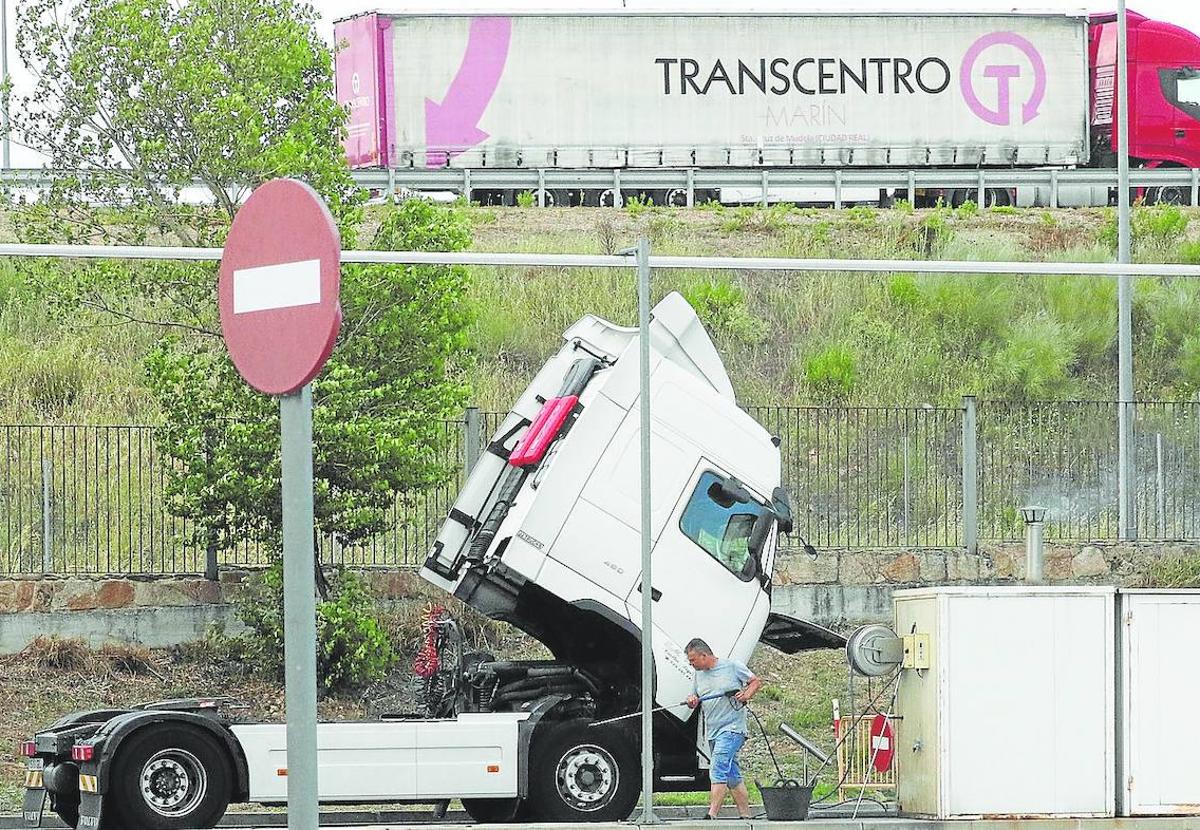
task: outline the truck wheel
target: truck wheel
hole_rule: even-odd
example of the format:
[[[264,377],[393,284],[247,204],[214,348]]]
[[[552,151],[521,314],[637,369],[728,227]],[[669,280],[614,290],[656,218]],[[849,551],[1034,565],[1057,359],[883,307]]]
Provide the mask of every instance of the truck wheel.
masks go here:
[[[151,830],[177,830],[214,827],[226,810],[232,791],[232,771],[226,752],[212,736],[188,726],[165,724],[157,728],[145,729],[134,734],[120,747],[112,769],[111,805],[118,819],[118,826]]]
[[[618,729],[600,727],[589,728],[587,720],[572,720],[547,724],[546,734],[535,737],[530,762],[530,786],[528,806],[536,819],[548,821],[577,821],[604,822],[625,820],[634,809],[640,789],[640,760],[633,743]]]
[[[462,800],[463,808],[472,819],[479,823],[507,823],[516,820],[522,806],[522,800],[518,798],[476,798]]]

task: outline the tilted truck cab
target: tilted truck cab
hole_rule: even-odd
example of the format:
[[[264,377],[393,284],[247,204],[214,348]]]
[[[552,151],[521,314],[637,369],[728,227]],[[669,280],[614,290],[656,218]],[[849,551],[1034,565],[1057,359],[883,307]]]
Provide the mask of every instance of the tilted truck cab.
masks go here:
[[[431,621],[436,653],[423,692],[424,713],[383,718],[382,722],[321,724],[318,729],[318,783],[321,802],[461,801],[477,820],[617,820],[629,816],[640,790],[640,735],[635,718],[607,725],[595,721],[639,711],[642,589],[653,591],[654,700],[668,709],[654,719],[655,776],[658,790],[707,788],[707,748],[699,740],[700,715],[679,703],[691,692],[692,672],[683,650],[689,639],[702,636],[719,655],[747,661],[759,640],[788,652],[844,645],[831,630],[771,612],[771,576],[780,534],[791,528],[791,510],[781,486],[778,443],[739,406],[720,357],[692,308],[676,293],[656,305],[650,327],[652,586],[642,579],[638,332],[591,316],[578,321],[508,414],[469,475],[421,570],[422,576],[490,617],[511,622],[549,647],[552,661],[505,661],[488,654],[464,652],[451,620]],[[168,701],[134,709],[70,715],[21,745],[28,762],[25,818],[30,826],[39,824],[45,802],[72,826],[164,830],[213,826],[231,801],[285,802],[288,764],[285,724],[240,723],[219,701]]]
[[[508,414],[463,488],[420,574],[490,617],[510,622],[547,645],[559,661],[577,668],[595,683],[593,716],[604,717],[636,710],[640,698],[641,562],[638,331],[587,316],[563,333],[564,346],[545,365]],[[790,508],[781,486],[778,442],[736,404],[733,388],[720,357],[694,311],[679,294],[669,294],[654,308],[651,326],[651,500],[654,698],[658,705],[679,704],[692,690],[692,672],[683,650],[690,638],[703,637],[718,654],[746,662],[766,630],[772,644],[790,651],[840,645],[840,638],[823,628],[771,613],[771,578],[781,525],[790,530]],[[661,741],[677,753],[659,778],[704,783],[695,766],[695,723],[689,708],[676,705],[662,718]]]

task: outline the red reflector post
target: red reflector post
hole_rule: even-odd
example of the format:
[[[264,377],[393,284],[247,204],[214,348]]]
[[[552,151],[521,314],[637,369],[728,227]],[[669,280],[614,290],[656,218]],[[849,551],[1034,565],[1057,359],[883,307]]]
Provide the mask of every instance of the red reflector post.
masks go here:
[[[32,757],[37,754],[36,743],[32,740],[28,740],[20,743],[20,750],[22,755],[26,757]]]
[[[89,744],[77,744],[72,747],[72,760],[84,762],[93,760],[94,754],[94,747]]]
[[[547,400],[538,414],[509,457],[509,464],[516,467],[523,467],[539,463],[569,417],[578,402],[578,396],[572,395]]]

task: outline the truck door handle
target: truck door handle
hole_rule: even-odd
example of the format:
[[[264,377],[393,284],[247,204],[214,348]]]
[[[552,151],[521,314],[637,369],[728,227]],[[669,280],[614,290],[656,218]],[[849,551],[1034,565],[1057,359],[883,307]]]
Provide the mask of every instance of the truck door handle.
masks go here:
[[[662,596],[662,592],[656,588],[652,588],[651,593],[651,597],[652,601],[656,602],[660,600]],[[642,585],[639,581],[638,592],[642,594]]]
[[[1175,138],[1180,139],[1184,139],[1186,136],[1185,130],[1181,128],[1176,128],[1174,131]]]

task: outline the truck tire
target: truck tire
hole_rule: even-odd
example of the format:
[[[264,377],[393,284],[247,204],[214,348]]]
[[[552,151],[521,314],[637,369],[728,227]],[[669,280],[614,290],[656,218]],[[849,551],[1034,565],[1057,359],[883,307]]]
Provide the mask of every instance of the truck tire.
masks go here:
[[[108,802],[115,814],[118,827],[142,830],[176,830],[213,827],[226,811],[232,792],[233,772],[226,750],[210,735],[186,725],[166,723],[136,732],[121,745],[113,765]]]
[[[462,802],[464,810],[475,821],[479,823],[506,823],[515,821],[519,816],[523,803],[520,798],[483,798],[467,799],[463,798]]]
[[[535,734],[531,751],[528,807],[535,820],[604,822],[621,821],[628,817],[636,804],[640,789],[640,758],[635,746],[619,729],[608,727],[589,728],[589,721],[577,719],[543,724],[544,734]]]

